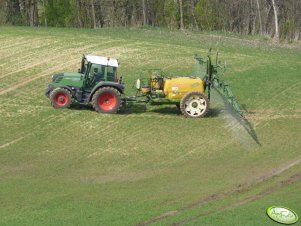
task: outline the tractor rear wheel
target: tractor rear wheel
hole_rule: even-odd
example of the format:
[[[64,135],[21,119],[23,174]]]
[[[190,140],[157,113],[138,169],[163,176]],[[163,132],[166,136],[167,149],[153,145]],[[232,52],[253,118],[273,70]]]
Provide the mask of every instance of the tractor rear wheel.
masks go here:
[[[118,112],[121,102],[120,92],[114,88],[110,87],[103,87],[96,91],[92,99],[93,108],[98,112],[102,113],[106,113],[113,114]]]
[[[209,109],[209,101],[205,94],[200,92],[189,92],[183,97],[180,103],[180,106],[182,114],[187,117],[198,118],[205,116]]]
[[[55,108],[61,109],[65,108],[69,108],[71,104],[72,100],[72,96],[70,92],[67,89],[63,88],[56,88],[50,93],[50,97],[51,105]]]

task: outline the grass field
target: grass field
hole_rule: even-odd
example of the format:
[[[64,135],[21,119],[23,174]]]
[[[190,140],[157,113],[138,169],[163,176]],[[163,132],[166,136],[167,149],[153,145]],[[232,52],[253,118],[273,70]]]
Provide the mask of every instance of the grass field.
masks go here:
[[[266,216],[265,210],[272,205],[282,205],[292,208],[301,216],[301,43],[275,45],[272,41],[262,38],[241,37],[231,34],[181,32],[158,29],[129,29],[117,28],[93,30],[42,28],[0,27],[0,221],[0,225],[180,225],[278,225]],[[209,48],[219,49],[222,59],[227,60],[227,71],[224,77],[231,86],[240,103],[247,107],[248,112],[246,116],[253,125],[262,146],[256,145],[225,111],[218,97],[212,100],[212,109],[208,117],[196,120],[184,118],[173,106],[150,107],[138,106],[125,113],[114,115],[97,114],[91,107],[75,106],[67,110],[54,110],[43,93],[50,80],[50,76],[56,72],[77,71],[82,54],[91,53],[119,58],[121,65],[119,73],[123,75],[129,95],[134,94],[133,83],[143,69],[160,68],[171,74],[188,75],[194,73],[195,63],[193,59],[194,53],[206,54]]]

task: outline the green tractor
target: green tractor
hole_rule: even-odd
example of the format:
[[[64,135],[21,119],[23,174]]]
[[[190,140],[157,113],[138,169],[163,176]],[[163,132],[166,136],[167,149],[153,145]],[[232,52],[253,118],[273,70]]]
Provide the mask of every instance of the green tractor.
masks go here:
[[[122,103],[122,99],[121,97],[124,93],[124,86],[122,83],[122,77],[117,77],[117,71],[119,64],[118,60],[116,59],[98,56],[88,55],[82,57],[82,59],[80,68],[77,73],[63,73],[52,75],[52,83],[48,85],[45,95],[50,98],[51,105],[55,108],[68,108],[73,101],[84,104],[92,103],[93,107],[97,112],[106,113],[116,113],[119,109]]]

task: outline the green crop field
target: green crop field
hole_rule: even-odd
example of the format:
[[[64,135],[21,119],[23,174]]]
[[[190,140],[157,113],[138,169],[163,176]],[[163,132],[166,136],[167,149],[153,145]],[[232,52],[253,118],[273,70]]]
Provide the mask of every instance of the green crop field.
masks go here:
[[[271,40],[258,37],[244,37],[231,34],[183,32],[158,29],[132,29],[116,28],[91,30],[48,28],[0,27],[0,225],[183,225],[266,225],[278,225],[266,216],[265,210],[272,205],[282,205],[292,208],[301,216],[301,43],[275,45]],[[253,126],[262,145],[257,145],[227,111],[217,96],[212,99],[210,115],[202,119],[185,119],[174,106],[150,106],[138,105],[116,115],[97,114],[91,107],[76,105],[66,110],[54,110],[43,93],[51,79],[51,75],[58,72],[77,72],[82,55],[90,53],[118,58],[121,63],[119,74],[123,75],[128,96],[134,94],[133,83],[146,68],[162,68],[167,74],[192,75],[195,71],[194,53],[205,55],[210,47],[218,49],[222,60],[227,62],[227,70],[223,77],[231,86],[240,103],[247,109],[246,117]]]

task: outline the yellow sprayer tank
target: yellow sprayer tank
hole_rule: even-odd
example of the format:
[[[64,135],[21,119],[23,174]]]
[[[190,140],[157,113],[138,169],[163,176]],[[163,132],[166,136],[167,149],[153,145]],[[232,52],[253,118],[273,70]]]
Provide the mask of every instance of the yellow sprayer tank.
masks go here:
[[[188,92],[190,92],[195,91],[204,93],[204,85],[202,79],[198,78],[183,77],[179,77],[177,78],[173,78],[167,79],[167,77],[164,81],[164,93],[167,99],[180,99]]]

